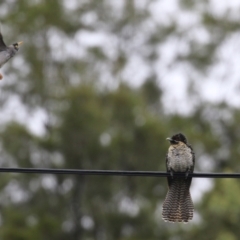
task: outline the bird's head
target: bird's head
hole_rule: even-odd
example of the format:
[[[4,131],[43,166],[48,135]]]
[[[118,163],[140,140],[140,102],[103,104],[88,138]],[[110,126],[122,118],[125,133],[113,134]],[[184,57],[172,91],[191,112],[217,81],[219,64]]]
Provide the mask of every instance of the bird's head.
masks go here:
[[[171,144],[179,144],[177,143],[182,142],[186,144],[187,143],[187,139],[186,138],[182,133],[179,133],[174,135],[170,138],[167,138],[168,142],[169,140]]]
[[[22,41],[21,41],[16,43],[15,43],[10,46],[14,46],[13,47],[17,52],[19,48],[23,43]]]

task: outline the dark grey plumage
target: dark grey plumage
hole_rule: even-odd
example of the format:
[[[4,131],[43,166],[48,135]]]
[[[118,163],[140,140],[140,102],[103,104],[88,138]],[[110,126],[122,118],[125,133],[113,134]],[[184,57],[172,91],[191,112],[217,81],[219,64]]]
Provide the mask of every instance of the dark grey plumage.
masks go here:
[[[188,177],[188,173],[192,173],[194,169],[195,159],[194,153],[191,146],[187,143],[187,139],[183,134],[179,133],[166,140],[170,140],[170,146],[166,157],[166,161],[167,171],[171,173],[171,177],[168,177],[168,185],[169,189],[165,200],[163,206],[162,216],[165,221],[174,222],[184,222],[186,223],[193,218],[194,208],[189,189],[191,184],[192,178]],[[174,172],[185,172],[186,176],[184,177],[174,176]]]
[[[16,54],[19,48],[19,47],[22,43],[23,42],[19,42],[6,46],[6,45],[3,40],[3,37],[0,31],[0,68],[10,59]],[[0,81],[3,77],[0,73]]]

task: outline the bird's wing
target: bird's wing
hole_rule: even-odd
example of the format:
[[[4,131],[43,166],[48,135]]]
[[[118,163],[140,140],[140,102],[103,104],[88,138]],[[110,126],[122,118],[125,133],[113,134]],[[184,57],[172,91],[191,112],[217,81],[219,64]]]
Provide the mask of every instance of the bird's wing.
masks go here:
[[[5,44],[3,40],[3,37],[0,31],[0,51],[4,51],[7,47]]]
[[[193,172],[194,171],[195,159],[195,154],[191,145],[190,144],[186,144],[191,150],[192,158],[193,162],[193,166],[191,167],[190,172]]]
[[[168,154],[166,154],[166,166],[167,172],[170,172],[170,170],[168,166],[168,160],[169,162],[168,158]],[[168,185],[170,187],[172,183],[172,177],[167,177]]]

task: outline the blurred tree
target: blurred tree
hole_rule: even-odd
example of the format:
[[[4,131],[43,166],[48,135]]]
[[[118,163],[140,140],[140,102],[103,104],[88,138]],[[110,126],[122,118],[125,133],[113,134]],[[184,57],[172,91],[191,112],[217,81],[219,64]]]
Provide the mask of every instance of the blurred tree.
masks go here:
[[[2,138],[4,149],[16,161],[20,161],[22,166],[29,167],[46,166],[51,167],[95,169],[151,170],[165,167],[165,161],[164,157],[167,144],[162,137],[167,135],[165,123],[147,111],[142,97],[134,91],[123,85],[116,91],[108,93],[97,93],[92,86],[81,85],[77,88],[71,89],[67,94],[68,104],[65,110],[58,114],[60,121],[58,125],[52,127],[50,134],[40,139],[34,137],[21,126],[10,124],[2,134]],[[141,238],[153,236],[158,224],[154,220],[154,212],[166,191],[166,184],[164,179],[120,178],[110,180],[105,177],[53,176],[18,176],[14,184],[22,184],[18,187],[27,197],[21,200],[19,209],[13,209],[17,218],[23,209],[27,209],[23,218],[32,220],[33,227],[23,223],[19,226],[23,235],[31,228],[41,233],[39,238],[52,239],[64,239],[68,236],[72,239],[83,239],[90,235],[99,240],[104,236],[111,239],[127,238],[132,235]],[[3,225],[10,225],[18,227],[18,222],[9,216],[10,206],[2,209]],[[2,232],[3,239],[14,239],[13,235],[6,230]],[[15,239],[19,239],[16,233]],[[21,138],[16,137],[19,133]],[[9,215],[6,219],[5,214]]]
[[[201,98],[203,81],[216,72],[219,79],[228,79],[224,73],[216,71],[216,67],[219,63],[229,39],[238,39],[239,23],[237,8],[217,14],[209,1],[171,1],[174,10],[163,11],[165,5],[170,6],[169,1],[139,0],[70,1],[62,0],[58,1],[30,0],[15,1],[3,0],[0,4],[0,10],[3,34],[6,42],[24,40],[24,46],[13,60],[2,69],[7,72],[1,84],[0,106],[3,113],[17,99],[23,107],[15,110],[17,114],[23,110],[30,114],[41,110],[46,115],[45,130],[40,136],[35,136],[29,129],[29,120],[20,124],[16,122],[1,122],[1,166],[8,166],[143,170],[165,170],[165,155],[168,145],[165,138],[176,132],[182,131],[186,134],[194,148],[197,158],[196,169],[200,171],[239,171],[239,110],[224,102],[217,104],[211,104]],[[199,238],[235,239],[238,234],[238,221],[237,212],[238,186],[237,181],[217,180],[211,192],[207,193],[196,208],[200,219],[187,227],[165,223],[161,219],[161,204],[167,190],[165,179],[147,178],[119,178],[42,175],[18,175],[2,174],[0,187],[1,215],[1,227],[0,238],[5,240],[32,239],[87,239],[176,239]],[[187,105],[182,105],[178,79],[185,79]],[[226,218],[228,208],[230,212]]]

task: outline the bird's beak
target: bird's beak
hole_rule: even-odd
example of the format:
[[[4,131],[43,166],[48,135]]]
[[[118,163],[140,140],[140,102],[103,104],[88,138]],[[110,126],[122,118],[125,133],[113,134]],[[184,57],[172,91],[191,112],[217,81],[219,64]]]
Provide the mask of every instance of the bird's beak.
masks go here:
[[[21,46],[23,43],[23,41],[19,41],[21,42],[18,42],[18,46]]]
[[[170,138],[166,138],[166,140],[171,141],[173,140]]]

